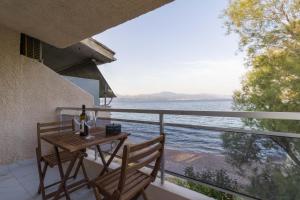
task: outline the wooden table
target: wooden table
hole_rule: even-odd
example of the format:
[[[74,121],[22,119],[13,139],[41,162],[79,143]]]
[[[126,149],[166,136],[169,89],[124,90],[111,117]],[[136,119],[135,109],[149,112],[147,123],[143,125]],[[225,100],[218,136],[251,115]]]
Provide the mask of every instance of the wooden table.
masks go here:
[[[63,191],[67,199],[70,199],[69,192],[73,192],[73,188],[78,187],[80,181],[69,186],[66,185],[66,182],[69,178],[71,172],[77,159],[82,152],[87,148],[94,146],[96,146],[100,156],[103,164],[103,168],[100,174],[101,175],[108,171],[108,167],[113,160],[121,146],[122,146],[124,142],[127,138],[129,134],[125,133],[121,133],[116,135],[108,136],[105,135],[105,131],[102,129],[93,129],[90,135],[95,137],[88,139],[81,137],[73,132],[63,133],[55,133],[47,135],[41,136],[41,139],[53,145],[54,147],[55,153],[58,159],[58,166],[61,177],[61,183],[58,190],[53,195],[55,200],[60,198]],[[66,173],[63,172],[62,164],[59,153],[59,148],[64,150],[75,154],[74,159],[72,159],[67,168]],[[120,141],[119,142],[107,162],[105,159],[103,153],[101,150],[100,144],[103,144],[111,142],[116,140]],[[86,180],[84,185],[88,185],[88,180]]]

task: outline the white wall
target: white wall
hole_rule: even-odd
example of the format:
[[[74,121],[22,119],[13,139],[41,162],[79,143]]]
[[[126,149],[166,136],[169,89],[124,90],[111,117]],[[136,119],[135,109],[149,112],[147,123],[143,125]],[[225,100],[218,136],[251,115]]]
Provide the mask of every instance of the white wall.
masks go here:
[[[93,97],[89,94],[65,79],[41,63],[32,59],[19,55],[20,34],[4,27],[0,25],[0,164],[9,163],[21,159],[30,158],[35,155],[36,139],[36,124],[38,121],[43,122],[52,121],[57,119],[55,111],[56,107],[61,106],[80,106],[85,103],[88,107],[93,105]]]

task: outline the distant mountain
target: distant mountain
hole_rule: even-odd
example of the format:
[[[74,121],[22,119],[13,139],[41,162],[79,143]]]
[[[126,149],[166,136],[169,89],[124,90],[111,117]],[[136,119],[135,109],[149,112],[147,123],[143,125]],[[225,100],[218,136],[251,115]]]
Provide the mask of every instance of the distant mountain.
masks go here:
[[[207,94],[187,94],[168,92],[161,92],[159,93],[148,94],[134,95],[117,95],[118,98],[116,99],[121,100],[128,101],[132,100],[149,101],[162,101],[181,100],[220,100],[231,99],[231,96],[227,95]]]

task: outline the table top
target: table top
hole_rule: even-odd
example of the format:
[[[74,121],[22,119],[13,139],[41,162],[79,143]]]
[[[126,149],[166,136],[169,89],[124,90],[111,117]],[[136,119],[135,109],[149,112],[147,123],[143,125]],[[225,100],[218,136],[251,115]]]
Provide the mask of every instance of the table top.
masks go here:
[[[61,148],[70,152],[75,152],[92,146],[112,142],[110,141],[126,139],[127,138],[129,134],[127,133],[121,133],[119,134],[106,136],[105,131],[102,129],[96,129],[98,130],[94,130],[89,134],[94,137],[88,139],[80,136],[80,135],[75,132],[64,132],[54,133],[46,135],[41,136],[41,139],[53,145]]]

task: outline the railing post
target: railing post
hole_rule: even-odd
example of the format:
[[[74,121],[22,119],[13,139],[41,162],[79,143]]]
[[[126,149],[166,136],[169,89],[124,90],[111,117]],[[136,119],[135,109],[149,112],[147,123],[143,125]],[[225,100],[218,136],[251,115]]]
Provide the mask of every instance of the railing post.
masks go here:
[[[62,109],[58,109],[57,111],[58,113],[58,117],[60,122],[64,121],[63,120],[62,117]]]
[[[161,175],[161,184],[164,184],[165,174],[165,157],[163,152],[161,163],[160,169]],[[164,117],[163,113],[160,113],[159,116],[160,132],[160,134],[163,134],[164,132]]]
[[[96,111],[94,112],[95,116],[95,120],[94,118],[95,122],[95,127],[97,127],[97,121],[98,111]]]

